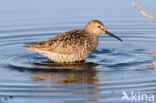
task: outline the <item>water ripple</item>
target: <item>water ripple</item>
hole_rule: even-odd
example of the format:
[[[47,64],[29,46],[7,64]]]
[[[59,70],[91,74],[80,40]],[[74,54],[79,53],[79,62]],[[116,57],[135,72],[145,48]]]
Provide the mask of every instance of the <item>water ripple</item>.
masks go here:
[[[122,91],[125,90],[129,93],[132,91],[139,91],[147,93],[155,93],[156,87],[155,72],[153,68],[144,68],[144,66],[152,63],[155,59],[152,55],[151,49],[156,49],[154,45],[155,45],[156,36],[155,23],[149,21],[141,22],[136,22],[136,20],[128,21],[106,21],[106,27],[115,34],[119,36],[124,40],[122,43],[112,38],[102,34],[99,38],[99,44],[97,48],[91,56],[84,61],[75,63],[65,64],[57,64],[38,54],[26,50],[23,46],[24,43],[46,40],[64,31],[73,29],[77,28],[81,28],[84,26],[84,22],[80,22],[78,20],[73,23],[65,24],[59,24],[55,25],[51,23],[52,24],[45,25],[41,24],[37,26],[33,25],[27,26],[27,25],[11,27],[4,27],[0,29],[0,64],[1,70],[0,75],[0,99],[2,102],[13,103],[26,103],[30,102],[35,103],[44,103],[55,102],[59,103],[88,102],[107,102],[120,102],[120,98],[122,97]],[[18,21],[21,23],[23,21]]]

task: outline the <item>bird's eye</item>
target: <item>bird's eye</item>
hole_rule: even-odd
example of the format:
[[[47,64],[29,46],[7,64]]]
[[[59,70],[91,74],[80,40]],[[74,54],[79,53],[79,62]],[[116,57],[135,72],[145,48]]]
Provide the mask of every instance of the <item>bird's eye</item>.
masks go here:
[[[98,28],[101,28],[101,26],[98,26]]]

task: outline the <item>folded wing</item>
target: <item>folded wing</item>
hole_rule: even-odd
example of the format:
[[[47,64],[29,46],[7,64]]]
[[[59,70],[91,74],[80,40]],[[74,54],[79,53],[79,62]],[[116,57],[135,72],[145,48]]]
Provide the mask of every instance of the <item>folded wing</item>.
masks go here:
[[[55,53],[64,54],[72,54],[76,52],[83,47],[84,44],[86,39],[87,39],[82,30],[74,30],[72,31],[66,32],[58,35],[46,41],[31,43],[27,43],[25,46],[27,49],[35,52],[39,52],[41,50],[47,51]]]

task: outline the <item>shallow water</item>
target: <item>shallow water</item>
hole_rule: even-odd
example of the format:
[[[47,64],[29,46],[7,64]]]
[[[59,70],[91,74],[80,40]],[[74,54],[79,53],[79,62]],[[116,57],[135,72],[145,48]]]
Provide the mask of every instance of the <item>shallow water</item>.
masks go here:
[[[81,6],[84,7],[72,10],[68,10],[66,15],[60,11],[59,15],[51,14],[49,10],[45,13],[40,7],[41,13],[33,14],[35,10],[29,13],[26,11],[19,14],[18,8],[13,8],[12,12],[18,12],[14,15],[8,11],[0,18],[1,23],[0,26],[0,96],[0,102],[5,103],[82,103],[87,102],[96,103],[121,102],[122,92],[124,91],[129,94],[133,91],[136,93],[140,92],[141,93],[156,95],[156,74],[154,65],[154,61],[156,61],[155,55],[153,50],[156,50],[156,21],[148,19],[143,17],[136,11],[137,16],[121,16],[122,14],[118,13],[108,16],[109,13],[105,12],[102,16],[97,16],[98,14],[102,14],[103,12],[97,10],[96,14],[92,15],[87,8],[86,10],[87,14],[81,15],[80,10],[85,8],[85,6]],[[63,32],[69,30],[83,28],[89,19],[99,19],[104,23],[107,29],[123,39],[123,43],[106,35],[99,35],[99,44],[97,48],[91,56],[84,61],[86,62],[67,64],[55,64],[39,54],[28,51],[23,47],[24,43],[40,41],[46,40]],[[79,11],[77,15],[73,14],[75,10]],[[107,10],[107,6],[102,8],[102,10]],[[26,8],[19,7],[24,11]],[[31,4],[30,8],[34,8]],[[65,9],[62,6],[61,9]],[[120,11],[122,8],[118,8]],[[46,14],[44,16],[40,14]]]

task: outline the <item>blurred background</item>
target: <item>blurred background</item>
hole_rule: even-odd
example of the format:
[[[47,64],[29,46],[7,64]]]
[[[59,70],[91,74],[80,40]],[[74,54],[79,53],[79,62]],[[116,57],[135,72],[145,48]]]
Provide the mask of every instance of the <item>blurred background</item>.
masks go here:
[[[15,26],[30,25],[38,25],[55,24],[52,22],[59,23],[77,23],[75,22],[81,23],[85,23],[89,20],[94,19],[98,19],[106,21],[111,19],[116,20],[123,20],[127,18],[137,18],[141,19],[144,18],[137,10],[137,9],[132,6],[131,3],[133,1],[137,4],[142,7],[144,11],[152,15],[155,15],[155,0],[150,0],[150,2],[146,0],[140,0],[142,1],[136,0],[97,0],[99,1],[91,0],[84,0],[86,1],[78,0],[68,0],[64,1],[60,0],[34,0],[30,1],[26,0],[16,0],[12,1],[6,0],[0,0],[0,18],[1,26],[12,26],[17,27]]]

